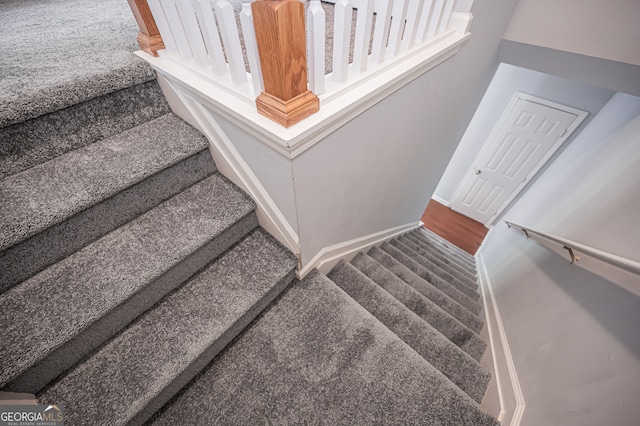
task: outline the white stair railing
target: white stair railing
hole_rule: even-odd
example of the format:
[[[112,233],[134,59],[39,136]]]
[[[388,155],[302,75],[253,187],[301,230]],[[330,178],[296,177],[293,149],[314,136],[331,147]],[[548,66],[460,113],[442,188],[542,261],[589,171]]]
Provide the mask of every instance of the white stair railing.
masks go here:
[[[148,0],[149,7],[163,40],[167,40],[164,51],[160,51],[160,56],[207,77],[211,80],[223,85],[231,83],[234,91],[251,101],[262,91],[262,81],[259,58],[256,46],[250,0],[245,0],[239,16],[241,24],[239,29],[233,5],[227,0],[217,0],[213,6],[209,0]],[[245,62],[240,34],[244,35],[244,44],[248,61],[248,66]]]
[[[418,52],[456,32],[452,25],[462,26],[459,17],[452,19],[455,0],[345,0],[337,0],[334,5],[333,40],[333,58],[325,58],[326,15],[319,0],[306,1],[307,78],[311,92],[329,99],[352,84],[358,84],[366,77],[414,52]],[[161,56],[203,76],[219,86],[229,85],[232,91],[248,101],[254,100],[264,89],[263,71],[258,50],[260,35],[255,34],[251,0],[242,0],[242,10],[237,11],[228,0],[218,0],[213,4],[208,0],[148,0],[148,4],[166,48],[159,52]],[[325,61],[332,63],[332,73],[325,76]],[[457,28],[458,33],[465,34],[467,28]],[[355,35],[352,41],[352,27],[355,23]],[[350,53],[354,59],[349,63]],[[355,21],[352,13],[356,9]],[[236,17],[238,11],[240,26]]]

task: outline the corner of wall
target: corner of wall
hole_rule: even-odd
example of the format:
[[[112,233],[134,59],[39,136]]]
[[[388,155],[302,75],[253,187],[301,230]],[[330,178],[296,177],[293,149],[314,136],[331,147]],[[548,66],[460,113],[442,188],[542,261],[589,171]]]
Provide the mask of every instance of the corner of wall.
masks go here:
[[[519,426],[525,410],[525,403],[506,334],[491,282],[482,254],[478,253],[476,257],[478,265],[478,274],[481,287],[486,318],[486,327],[489,337],[489,347],[492,352],[493,364],[493,374],[496,380],[500,407],[498,418],[502,425]]]

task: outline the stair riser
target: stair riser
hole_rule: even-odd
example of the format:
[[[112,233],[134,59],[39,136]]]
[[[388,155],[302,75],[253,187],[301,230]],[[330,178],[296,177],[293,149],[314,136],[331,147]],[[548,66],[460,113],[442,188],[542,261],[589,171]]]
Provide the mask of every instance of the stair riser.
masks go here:
[[[418,263],[426,268],[439,278],[443,280],[460,292],[472,300],[477,302],[479,298],[479,294],[475,291],[459,280],[440,268],[418,253],[411,247],[398,240],[394,240],[390,243]]]
[[[472,263],[462,260],[453,254],[435,246],[418,236],[413,235],[414,240],[421,247],[442,261],[454,267],[462,270],[474,277],[476,276],[475,267]]]
[[[381,246],[381,248],[413,272],[461,305],[471,313],[477,315],[480,310],[480,306],[473,300],[465,295],[445,281],[441,279],[397,248],[390,244],[386,243]]]
[[[399,238],[399,240],[430,261],[451,275],[459,279],[475,291],[478,287],[475,278],[470,274],[466,272],[466,269],[460,268],[456,268],[441,260],[440,259],[421,247],[411,236],[407,235]]]
[[[353,265],[396,299],[428,323],[455,344],[459,346],[468,340],[474,333],[453,317],[444,311],[408,284],[388,270],[385,273],[380,271],[376,272],[375,268],[378,264],[382,269],[384,267],[371,258],[365,255],[354,258],[351,263]]]
[[[362,272],[358,270],[352,265],[338,265],[327,276],[331,279],[349,295],[431,364],[439,370],[459,387],[475,400],[479,402],[488,382],[488,376],[481,368],[478,363],[438,331],[428,322],[416,315],[393,296],[377,286],[373,281],[369,281]]]
[[[483,325],[482,321],[468,310],[440,291],[424,280],[390,255],[382,250],[377,248],[369,251],[369,255],[383,266],[389,270],[417,291],[474,332],[479,333]]]
[[[104,201],[78,213],[61,223],[53,226],[14,246],[0,253],[0,269],[4,272],[0,277],[0,293],[4,292],[52,264],[64,258],[104,235],[214,173],[216,169],[209,151],[205,149],[123,191]]]
[[[140,291],[83,330],[82,332],[53,351],[46,357],[6,385],[3,389],[7,391],[38,393],[50,382],[96,349],[169,293],[242,238],[258,225],[256,214],[252,212],[240,220],[149,284]]]
[[[127,426],[142,425],[167,403],[197,375],[237,336],[265,309],[288,287],[295,277],[295,270],[292,270],[285,278],[280,281],[255,305],[247,312],[215,342],[204,352],[188,367],[166,387],[133,418],[127,422]]]
[[[154,80],[87,101],[64,109],[0,129],[0,178],[14,174],[50,160],[67,152],[119,133],[170,112],[169,107],[156,81]]]
[[[440,253],[445,256],[451,257],[464,266],[473,269],[474,265],[473,257],[468,253],[464,252],[464,253],[457,249],[447,246],[440,242],[432,239],[428,236],[423,233],[417,232],[419,233],[414,234],[426,245]]]
[[[429,241],[435,243],[445,249],[454,253],[457,253],[460,257],[473,263],[474,259],[474,256],[466,251],[455,245],[451,243],[441,236],[430,230],[426,228],[418,228],[418,233],[421,237],[425,238]]]

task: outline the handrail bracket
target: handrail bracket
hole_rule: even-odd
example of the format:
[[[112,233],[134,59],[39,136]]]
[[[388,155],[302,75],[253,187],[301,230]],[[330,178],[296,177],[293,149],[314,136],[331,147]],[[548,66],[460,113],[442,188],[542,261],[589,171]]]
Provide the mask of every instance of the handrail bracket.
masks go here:
[[[571,259],[571,264],[573,264],[581,259],[580,258],[580,257],[575,255],[575,254],[572,248],[571,247],[564,245],[563,248],[568,251],[569,254]]]

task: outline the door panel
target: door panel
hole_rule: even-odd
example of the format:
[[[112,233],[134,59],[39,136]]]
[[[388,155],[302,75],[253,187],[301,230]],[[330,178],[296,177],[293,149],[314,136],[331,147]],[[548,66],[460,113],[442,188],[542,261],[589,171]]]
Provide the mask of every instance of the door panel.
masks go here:
[[[468,172],[457,191],[451,203],[452,209],[485,224],[491,222],[526,183],[539,169],[568,136],[569,129],[573,130],[587,113],[545,101],[548,105],[535,101],[533,97],[520,94],[514,98],[494,129],[474,163],[473,169]]]

